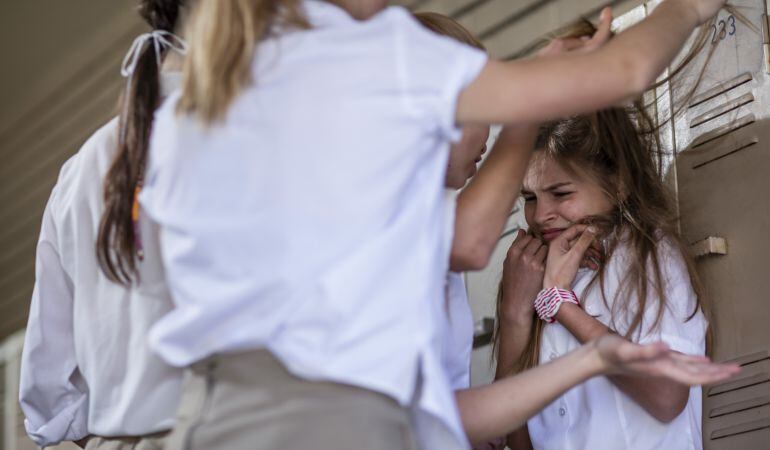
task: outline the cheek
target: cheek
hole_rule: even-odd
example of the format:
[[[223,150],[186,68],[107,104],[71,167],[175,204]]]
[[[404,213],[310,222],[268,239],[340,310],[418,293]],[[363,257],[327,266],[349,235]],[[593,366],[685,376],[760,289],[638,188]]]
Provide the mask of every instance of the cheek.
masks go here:
[[[611,209],[611,205],[605,201],[597,202],[597,198],[589,198],[586,196],[576,196],[574,198],[561,202],[558,208],[558,212],[563,218],[572,223],[580,221],[589,216],[599,215],[607,213]]]
[[[576,222],[588,215],[584,203],[579,199],[569,199],[559,203],[556,209],[557,214],[569,222]]]

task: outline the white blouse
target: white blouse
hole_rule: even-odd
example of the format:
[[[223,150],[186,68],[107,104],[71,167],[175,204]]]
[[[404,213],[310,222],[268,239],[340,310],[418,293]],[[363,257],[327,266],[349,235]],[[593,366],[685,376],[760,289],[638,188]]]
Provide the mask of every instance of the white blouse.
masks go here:
[[[473,343],[474,323],[463,274],[455,272],[448,271],[445,286],[446,303],[444,317],[446,318],[442,354],[443,365],[452,389],[456,391],[470,387],[470,373],[471,355]],[[457,193],[455,189],[447,189],[444,194],[445,206],[446,233],[445,242],[447,255],[451,254],[451,247],[454,233]]]
[[[103,181],[117,150],[118,119],[114,119],[97,131],[63,167],[44,212],[36,256],[36,278],[21,361],[20,404],[26,417],[25,428],[31,439],[41,446],[53,445],[64,440],[78,440],[90,434],[104,436],[136,436],[171,429],[180,394],[181,371],[168,365],[151,352],[146,338],[153,323],[168,312],[172,306],[165,284],[157,242],[157,228],[143,217],[140,222],[145,258],[138,266],[141,283],[130,289],[108,280],[98,265],[95,244],[103,208]]]
[[[467,444],[441,360],[446,260],[442,191],[450,142],[461,134],[454,119],[458,94],[479,74],[488,57],[482,52],[426,30],[404,8],[390,7],[366,21],[358,21],[330,2],[307,1],[303,4],[313,28],[291,31],[261,43],[253,65],[254,83],[237,97],[223,122],[204,129],[196,119],[175,114],[178,97],[172,96],[156,115],[147,180],[139,201],[161,227],[161,245],[168,282],[177,308],[160,320],[150,333],[151,346],[169,363],[182,367],[216,353],[268,348],[297,376],[351,384],[383,393],[406,405],[414,403],[430,416],[419,419],[420,424],[436,419],[450,432],[451,442],[435,442],[442,437],[417,426],[424,448],[464,448]]]
[[[605,377],[596,377],[566,392],[528,422],[529,433],[535,450],[607,450],[630,449],[637,450],[656,449],[697,450],[702,449],[701,426],[701,387],[691,387],[688,402],[683,412],[668,424],[661,423],[646,412]],[[658,312],[656,295],[653,288],[644,313],[643,325],[633,337],[633,341],[643,343],[663,341],[673,349],[688,354],[704,354],[707,323],[700,310],[691,320],[686,320],[694,311],[696,300],[684,260],[664,238],[659,245],[661,265],[668,302],[658,329],[649,330]],[[610,316],[614,296],[629,265],[627,247],[621,244],[609,261],[606,271],[605,292],[609,305],[605,305],[598,284],[586,293],[586,288],[595,272],[581,268],[572,288],[578,295],[586,312],[612,329],[624,335],[628,328],[634,308],[626,314],[618,314],[613,322]],[[540,352],[540,362],[547,362],[580,346],[576,338],[559,323],[545,325]]]

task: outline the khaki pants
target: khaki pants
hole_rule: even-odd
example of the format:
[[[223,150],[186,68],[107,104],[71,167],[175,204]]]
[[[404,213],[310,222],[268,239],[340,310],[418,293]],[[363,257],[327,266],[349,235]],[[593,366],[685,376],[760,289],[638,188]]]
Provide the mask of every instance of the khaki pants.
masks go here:
[[[239,354],[212,357],[186,370],[181,403],[177,416],[177,424],[168,440],[167,450],[292,450],[296,449],[335,450],[357,449],[378,450],[416,450],[407,410],[388,397],[371,391],[336,383],[307,381],[293,376],[268,352],[264,350]]]
[[[89,438],[85,447],[86,450],[163,450],[169,432],[162,432],[146,436],[132,437],[102,437],[96,436]]]

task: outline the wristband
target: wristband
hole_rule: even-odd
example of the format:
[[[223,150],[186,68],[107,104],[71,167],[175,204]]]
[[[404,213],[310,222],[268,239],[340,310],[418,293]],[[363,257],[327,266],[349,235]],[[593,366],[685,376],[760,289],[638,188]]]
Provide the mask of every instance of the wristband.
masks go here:
[[[552,323],[555,321],[554,317],[563,303],[572,303],[580,306],[580,303],[574,291],[561,289],[554,287],[549,289],[545,289],[540,292],[534,302],[535,311],[540,318],[548,323]]]

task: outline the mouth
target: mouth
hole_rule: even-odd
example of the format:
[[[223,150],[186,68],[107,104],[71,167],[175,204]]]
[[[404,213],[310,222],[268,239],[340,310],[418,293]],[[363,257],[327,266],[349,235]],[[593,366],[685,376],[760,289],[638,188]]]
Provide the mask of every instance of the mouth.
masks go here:
[[[549,242],[553,240],[559,236],[564,230],[565,229],[557,228],[554,228],[550,229],[542,230],[541,235],[542,233],[542,237],[545,242]]]

